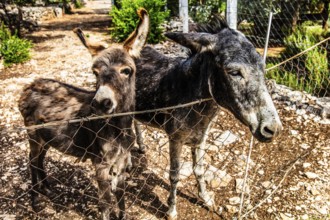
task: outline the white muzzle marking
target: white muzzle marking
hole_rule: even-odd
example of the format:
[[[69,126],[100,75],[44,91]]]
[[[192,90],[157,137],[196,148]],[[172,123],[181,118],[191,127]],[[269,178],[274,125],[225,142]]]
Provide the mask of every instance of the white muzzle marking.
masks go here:
[[[107,113],[111,113],[116,109],[118,102],[117,102],[115,94],[113,90],[108,86],[103,85],[101,86],[100,86],[96,93],[96,94],[94,98],[97,102],[101,103],[104,99],[110,99],[113,105],[112,104],[112,108],[109,109]]]

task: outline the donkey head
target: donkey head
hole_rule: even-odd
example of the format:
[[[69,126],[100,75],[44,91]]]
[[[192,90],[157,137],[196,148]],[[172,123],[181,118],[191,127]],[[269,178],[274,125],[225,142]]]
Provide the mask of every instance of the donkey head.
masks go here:
[[[83,44],[89,51],[93,57],[93,62],[92,69],[97,79],[96,92],[95,96],[92,102],[92,106],[96,114],[108,114],[116,112],[125,112],[134,110],[135,102],[135,75],[136,69],[134,61],[134,58],[139,57],[141,51],[146,42],[149,29],[149,17],[147,11],[144,9],[139,9],[138,14],[140,19],[137,27],[131,35],[127,38],[123,44],[114,44],[107,48],[106,46],[98,43],[93,43],[88,40],[80,29],[75,29],[74,31],[78,36]]]
[[[171,39],[190,49],[194,55],[196,62],[202,62],[195,66],[200,69],[198,70],[207,74],[208,84],[208,91],[214,100],[220,105],[226,108],[230,111],[243,123],[249,127],[253,135],[260,141],[269,141],[281,131],[282,125],[272,100],[267,90],[264,77],[265,69],[264,63],[260,55],[256,51],[254,47],[243,34],[238,31],[229,28],[225,21],[216,17],[210,24],[204,25],[200,25],[197,29],[197,33],[189,33],[185,34],[179,33],[168,33],[166,36]]]

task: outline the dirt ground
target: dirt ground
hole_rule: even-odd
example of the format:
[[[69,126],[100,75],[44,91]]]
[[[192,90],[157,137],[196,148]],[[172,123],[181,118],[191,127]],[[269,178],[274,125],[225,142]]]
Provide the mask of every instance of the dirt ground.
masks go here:
[[[71,30],[76,27],[80,27],[95,40],[101,40],[111,43],[108,33],[109,16],[104,13],[105,1],[97,1],[73,15],[66,15],[60,19],[43,22],[40,30],[27,36],[34,44],[32,60],[24,64],[20,64],[4,70],[0,74],[0,219],[97,219],[101,217],[98,211],[97,189],[92,165],[89,161],[82,163],[75,163],[76,159],[51,149],[47,156],[45,165],[52,190],[59,196],[52,199],[42,197],[45,207],[41,212],[35,213],[31,207],[29,191],[31,186],[28,155],[29,149],[26,133],[17,105],[18,98],[23,86],[40,77],[53,78],[71,84],[89,89],[93,88],[95,81],[90,69],[92,58]],[[267,144],[254,141],[247,184],[248,188],[245,197],[242,215],[247,214],[246,219],[330,219],[330,132],[329,125],[316,122],[311,115],[300,115],[281,102],[275,102],[285,129],[276,140]],[[180,182],[178,194],[178,219],[236,219],[239,205],[233,198],[241,197],[240,191],[237,187],[237,182],[244,177],[245,161],[251,136],[248,130],[228,113],[219,110],[219,118],[213,127],[207,142],[208,146],[214,146],[217,135],[228,130],[240,138],[235,143],[218,147],[216,151],[210,147],[205,156],[207,163],[226,173],[231,177],[227,184],[208,184],[209,190],[213,192],[217,206],[217,213],[209,211],[197,198],[197,188],[194,176],[190,175]],[[168,208],[166,201],[169,191],[169,182],[166,174],[169,163],[168,152],[165,135],[160,131],[144,127],[145,142],[148,147],[147,154],[143,154],[133,151],[133,160],[135,167],[131,174],[125,194],[128,217],[132,219],[163,219]],[[186,162],[192,160],[187,146],[181,159]],[[111,217],[115,218],[114,212]]]

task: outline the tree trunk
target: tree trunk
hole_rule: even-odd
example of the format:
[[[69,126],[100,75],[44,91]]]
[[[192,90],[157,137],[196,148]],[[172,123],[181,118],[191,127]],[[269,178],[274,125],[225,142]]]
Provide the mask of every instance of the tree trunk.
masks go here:
[[[327,23],[329,16],[329,3],[330,1],[328,0],[323,0],[324,5],[323,9],[321,13],[322,17],[322,27],[326,32],[328,29],[328,23]]]
[[[300,5],[298,1],[295,1],[293,5],[292,11],[293,9],[292,18],[292,31],[295,31],[296,28],[298,23],[300,12]]]
[[[173,17],[179,17],[179,0],[167,0],[167,7],[170,11],[170,16]]]

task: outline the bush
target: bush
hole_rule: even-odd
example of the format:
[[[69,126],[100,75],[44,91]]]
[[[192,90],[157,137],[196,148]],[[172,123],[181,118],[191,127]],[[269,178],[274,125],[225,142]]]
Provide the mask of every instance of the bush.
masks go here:
[[[3,25],[1,25],[0,30],[0,56],[2,57],[4,64],[5,67],[10,66],[15,63],[21,63],[26,61],[30,59],[30,48],[32,47],[32,43],[30,41],[23,39],[18,38],[16,35],[11,35],[8,29]]]
[[[148,42],[153,43],[157,43],[165,38],[162,36],[163,30],[162,25],[167,17],[169,16],[169,11],[165,11],[165,0],[122,0],[118,3],[120,4],[120,9],[114,6],[110,13],[112,20],[113,27],[111,31],[111,36],[118,41],[122,41],[126,39],[129,35],[135,28],[137,24],[138,20],[137,9],[141,7],[145,8],[148,12],[150,17],[150,30],[148,40]]]
[[[207,0],[202,3],[201,1],[195,0],[189,0],[189,5],[191,5],[191,7],[189,7],[189,14],[194,21],[199,23],[203,23],[208,21],[213,13],[220,13],[225,11],[226,9],[226,5],[225,1],[213,0]]]
[[[274,79],[279,83],[289,86],[295,89],[303,90],[317,96],[330,96],[330,82],[329,61],[327,57],[327,49],[322,44],[287,63],[283,68],[267,72],[267,76]],[[324,33],[320,27],[312,27],[304,25],[300,27],[292,34],[285,39],[286,50],[280,55],[284,58],[291,57],[311,47],[324,38]]]

